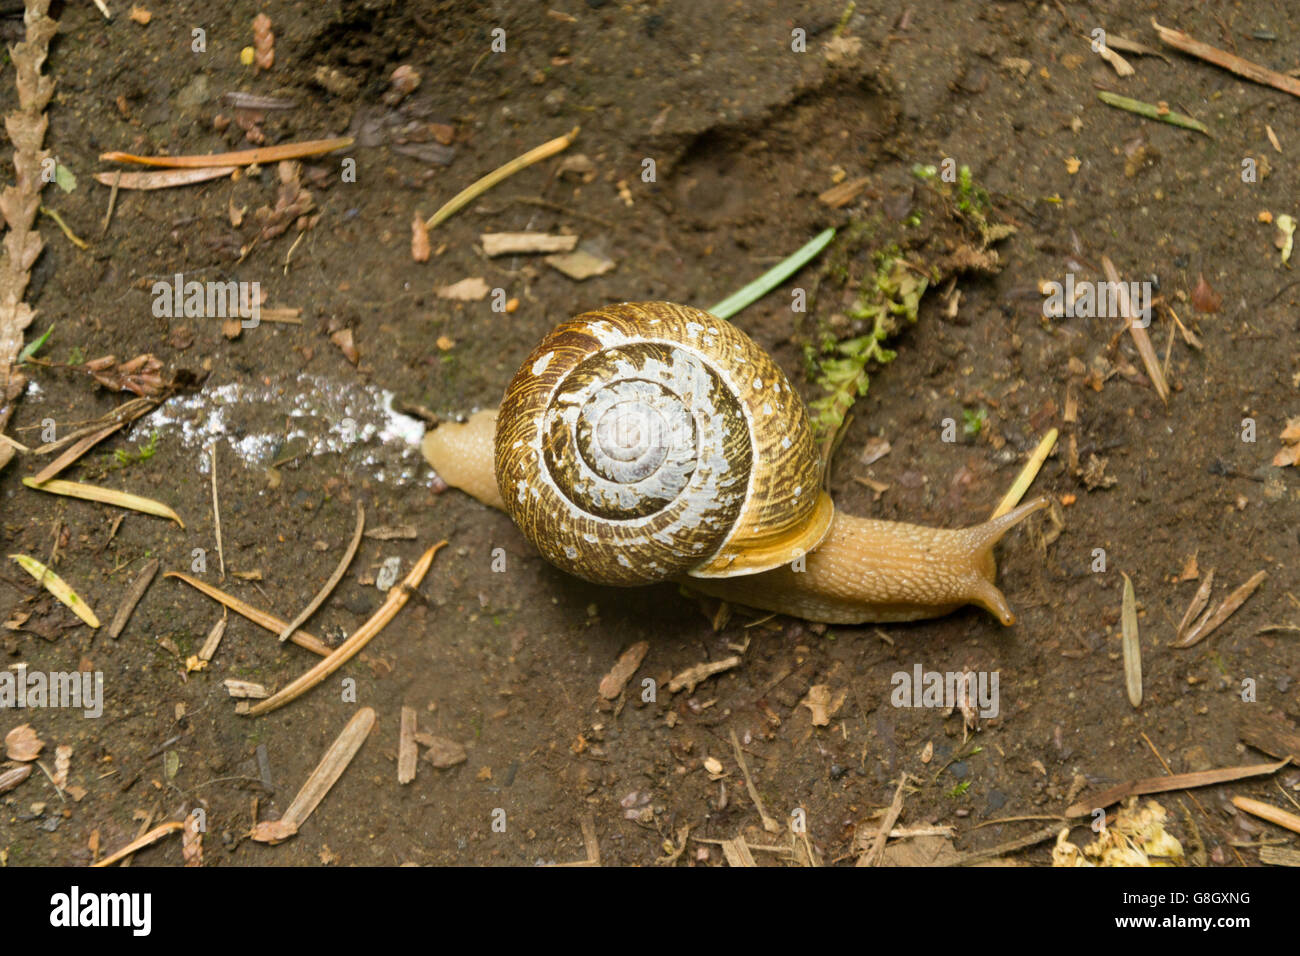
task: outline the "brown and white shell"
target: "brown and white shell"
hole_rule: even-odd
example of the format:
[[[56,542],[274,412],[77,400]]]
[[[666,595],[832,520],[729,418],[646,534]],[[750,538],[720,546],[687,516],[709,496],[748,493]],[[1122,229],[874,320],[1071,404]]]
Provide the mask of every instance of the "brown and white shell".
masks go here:
[[[495,434],[495,468],[499,491],[514,522],[547,559],[564,570],[593,582],[621,585],[644,584],[682,576],[723,577],[755,573],[787,564],[819,545],[829,528],[834,507],[820,486],[821,468],[803,403],[767,353],[730,323],[695,308],[661,302],[616,304],[580,315],[556,327],[529,355],[507,388]]]

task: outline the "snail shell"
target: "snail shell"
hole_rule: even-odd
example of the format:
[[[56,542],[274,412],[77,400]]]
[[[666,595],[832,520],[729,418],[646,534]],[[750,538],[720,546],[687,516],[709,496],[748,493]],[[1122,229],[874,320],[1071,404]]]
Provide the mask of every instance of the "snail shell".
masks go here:
[[[751,574],[787,564],[819,545],[829,529],[834,507],[821,487],[821,466],[802,401],[766,352],[729,323],[689,306],[652,302],[619,304],[582,314],[556,327],[530,354],[508,386],[495,433],[495,469],[499,490],[508,513],[545,558],[570,573],[598,583],[622,585],[644,584],[680,576],[723,577]]]

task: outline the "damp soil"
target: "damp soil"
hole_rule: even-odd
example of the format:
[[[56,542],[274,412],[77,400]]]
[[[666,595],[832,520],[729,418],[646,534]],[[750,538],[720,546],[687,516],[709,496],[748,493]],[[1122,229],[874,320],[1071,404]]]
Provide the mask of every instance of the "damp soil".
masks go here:
[[[845,5],[604,3],[333,2],[158,5],[148,26],[66,4],[47,68],[57,81],[47,144],[78,185],[43,197],[91,247],[76,250],[48,218],[30,292],[51,363],[146,353],[205,378],[62,475],[164,499],[186,525],[29,490],[20,481],[45,461],[20,455],[0,477],[2,547],[48,560],[107,623],[131,580],[153,557],[287,619],[308,603],[341,558],[361,501],[370,528],[409,528],[413,537],[365,538],[342,584],[306,627],[333,645],[382,605],[385,567],[405,573],[432,542],[448,540],[410,602],[363,652],[306,696],[263,718],[237,715],[226,679],[283,687],[317,658],[234,615],[207,669],[186,670],[222,612],[212,600],[160,573],[118,640],[86,627],[10,562],[0,576],[0,665],[104,674],[103,716],[53,709],[0,712],[0,732],[28,722],[47,744],[74,747],[68,779],[81,799],[58,795],[42,772],[0,797],[0,849],[9,864],[83,864],[155,823],[204,809],[206,865],[531,864],[586,859],[585,824],[605,865],[650,864],[688,842],[676,865],[723,865],[722,839],[788,847],[758,862],[852,862],[906,773],[904,826],[953,826],[957,853],[994,846],[1041,828],[1074,800],[1132,778],[1263,761],[1237,734],[1245,714],[1300,721],[1300,646],[1292,633],[1259,630],[1299,622],[1300,476],[1269,465],[1288,417],[1300,414],[1299,289],[1259,214],[1298,213],[1300,128],[1293,99],[1178,54],[1133,58],[1138,75],[1123,81],[1079,39],[1099,25],[1155,45],[1148,4],[858,2],[844,32],[862,42],[827,58]],[[999,582],[1019,616],[1012,628],[973,608],[917,624],[826,628],[689,599],[672,586],[613,591],[569,578],[542,562],[505,516],[439,484],[418,456],[419,422],[391,411],[395,400],[451,419],[493,404],[531,345],[556,322],[607,301],[663,298],[706,306],[721,299],[815,235],[909,203],[917,165],[949,159],[966,167],[1016,233],[998,245],[998,269],[957,278],[958,307],[934,289],[857,406],[834,461],[829,487],[842,510],[953,527],[983,520],[1049,427],[1062,438],[1033,487],[1057,503],[999,546]],[[297,103],[256,123],[267,144],[353,134],[355,147],[304,163],[318,221],[259,242],[230,210],[275,206],[277,170],[160,192],[121,192],[106,232],[102,151],[213,153],[251,145],[218,97],[229,91],[284,95]],[[1203,346],[1191,348],[1158,309],[1151,334],[1173,390],[1162,404],[1114,320],[1045,318],[1040,281],[1100,280],[1103,255],[1166,299]],[[815,266],[735,318],[813,399],[803,347],[846,303]],[[1281,70],[1294,66],[1300,41],[1288,3],[1217,4],[1161,3],[1159,19]],[[1171,831],[1214,863],[1256,865],[1258,841],[1286,835],[1238,816],[1227,800],[1235,792],[1282,801],[1269,778],[1163,798]],[[259,282],[270,307],[301,308],[301,325],[268,322],[228,340],[216,319],[156,316],[152,289],[177,274],[201,281]],[[9,432],[31,446],[123,401],[74,368],[35,366]],[[436,229],[430,262],[412,262],[409,225],[492,168],[576,126],[593,179],[560,178],[552,159],[517,174]],[[274,848],[247,839],[253,823],[279,816],[359,706],[378,714],[371,738],[296,837]],[[996,672],[1000,711],[967,731],[960,713],[892,704],[896,673]],[[534,257],[484,258],[481,232],[570,231],[617,267],[579,284]],[[1199,580],[1180,580],[1191,556],[1216,573],[1215,600],[1263,569],[1267,582],[1221,629],[1190,650],[1169,646]],[[466,760],[397,782],[401,707],[416,709],[420,731],[461,744]],[[1129,703],[1120,648],[1121,571],[1135,583],[1141,630],[1143,700]],[[1101,104],[1097,89],[1113,89],[1200,117],[1212,137],[1152,122]],[[238,59],[260,8],[277,33],[275,68],[256,75]],[[434,290],[473,276],[519,301],[514,312],[439,298]],[[625,648],[642,640],[650,649],[623,696],[605,702],[596,689]],[[668,692],[675,673],[736,654],[741,662],[690,691]],[[422,85],[399,105],[383,100],[399,64],[418,70]],[[735,738],[764,807],[783,832],[766,834],[735,757]],[[137,855],[141,864],[179,865],[182,845],[175,837]],[[861,178],[865,188],[838,210],[817,198],[838,181]],[[823,727],[802,703],[821,684],[838,706]],[[1223,299],[1217,312],[1199,312],[1190,300],[1201,275]],[[944,442],[943,423],[982,415],[979,433]],[[791,314],[791,290],[817,280],[808,315]],[[1013,857],[1021,864],[1049,863],[1050,840]],[[434,148],[430,123],[450,126],[453,152]],[[867,466],[860,453],[878,435],[892,451]],[[213,444],[223,549],[213,521]],[[350,329],[357,363],[330,339]],[[807,53],[790,50],[793,29],[806,30]]]

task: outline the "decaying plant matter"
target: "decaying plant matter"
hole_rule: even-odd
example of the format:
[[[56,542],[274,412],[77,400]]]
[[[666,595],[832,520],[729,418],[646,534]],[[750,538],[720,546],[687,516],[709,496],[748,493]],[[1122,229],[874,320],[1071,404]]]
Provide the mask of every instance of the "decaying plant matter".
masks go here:
[[[43,249],[43,240],[33,225],[39,209],[43,167],[51,155],[43,146],[48,123],[44,112],[53,92],[54,81],[40,73],[48,52],[49,41],[57,31],[57,23],[48,17],[49,0],[27,0],[25,13],[26,39],[13,47],[11,53],[15,68],[19,107],[5,117],[5,128],[14,147],[15,183],[0,190],[0,213],[9,227],[0,250],[0,433],[4,430],[26,381],[15,366],[25,332],[36,312],[23,300],[33,265]],[[0,441],[0,469],[12,458],[13,447]]]

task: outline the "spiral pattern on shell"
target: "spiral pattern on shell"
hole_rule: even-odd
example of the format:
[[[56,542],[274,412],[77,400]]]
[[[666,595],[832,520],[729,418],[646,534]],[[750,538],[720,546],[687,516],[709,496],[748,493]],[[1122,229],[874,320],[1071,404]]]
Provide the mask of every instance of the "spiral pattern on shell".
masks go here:
[[[766,352],[728,322],[691,307],[655,302],[618,304],[581,315],[555,328],[526,359],[506,391],[494,441],[497,484],[511,517],[546,558],[569,573],[603,584],[640,585],[679,576],[720,577],[753,573],[786,564],[815,547],[826,534],[833,510],[820,486],[820,463],[802,402]]]

